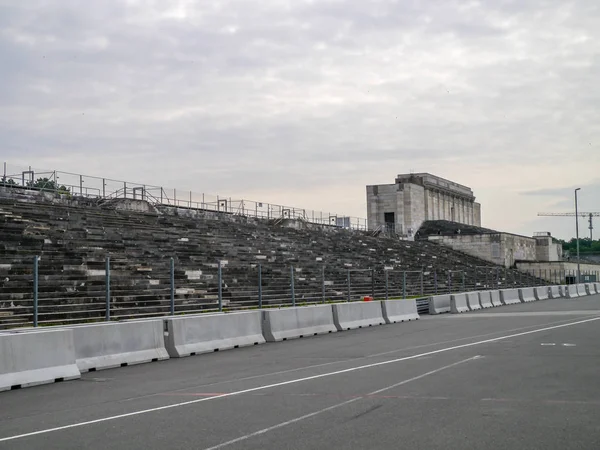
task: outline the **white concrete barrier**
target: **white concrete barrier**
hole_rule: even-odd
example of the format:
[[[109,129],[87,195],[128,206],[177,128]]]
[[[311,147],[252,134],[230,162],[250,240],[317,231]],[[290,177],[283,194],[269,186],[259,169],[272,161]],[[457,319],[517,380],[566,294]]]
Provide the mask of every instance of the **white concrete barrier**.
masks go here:
[[[477,310],[481,310],[481,305],[479,301],[479,293],[477,292],[469,292],[466,294],[467,298],[467,302],[471,311]]]
[[[393,300],[381,301],[382,312],[385,322],[389,324],[420,319],[417,310],[416,299],[405,299],[403,300]]]
[[[549,289],[551,289],[547,286],[544,286],[540,287],[536,287],[534,290],[535,299],[538,300],[547,300],[549,297]]]
[[[127,322],[90,324],[71,327],[73,334],[77,367],[82,372],[92,371],[168,359],[169,355],[166,350],[163,334],[163,321],[158,319]]]
[[[576,285],[577,287],[577,292],[580,297],[589,295],[586,288],[586,284],[582,283]]]
[[[519,290],[517,289],[506,289],[504,290],[500,290],[500,296],[501,302],[505,305],[516,304],[521,303],[521,301],[519,295]]]
[[[593,284],[590,283],[586,283],[585,286],[586,293],[587,295],[591,295],[595,294],[595,290]]]
[[[566,297],[569,298],[575,298],[579,297],[578,291],[577,289],[577,285],[573,284],[566,286]]]
[[[600,294],[600,283],[594,283],[595,292],[596,294]]]
[[[519,293],[519,298],[522,303],[532,302],[536,300],[535,296],[534,289],[533,287],[529,287],[527,288],[522,288],[518,289]]]
[[[558,286],[551,286],[549,289],[549,297],[553,299],[562,297],[560,286],[556,285]]]
[[[469,308],[467,300],[467,296],[464,292],[460,294],[454,294],[450,295],[450,305],[451,313],[457,313],[468,312]]]
[[[265,339],[262,334],[261,317],[261,311],[249,311],[223,314],[183,316],[166,318],[165,321],[167,333],[164,338],[169,357],[183,357],[203,353],[265,343]]]
[[[382,325],[386,322],[384,321],[381,304],[379,301],[372,301],[368,302],[357,302],[332,304],[334,323],[338,331],[367,327],[375,325]]]
[[[491,290],[490,293],[492,304],[496,307],[502,306],[503,304],[500,297],[500,291],[498,290]]]
[[[262,311],[262,324],[263,334],[267,342],[272,342],[320,334],[335,332],[337,331],[333,318],[333,311],[331,305],[319,305],[302,307],[275,309],[267,309]]]
[[[76,364],[72,329],[60,329],[47,331],[33,331],[21,333],[14,333],[0,334],[0,391],[49,383],[80,378],[81,374]]]
[[[479,294],[479,300],[482,307],[483,308],[491,308],[495,306],[492,302],[491,291],[481,291],[477,294]]]
[[[567,298],[568,296],[568,285],[559,285],[559,290],[561,297]]]
[[[447,313],[451,312],[451,294],[446,294],[444,295],[440,295],[432,296],[429,300],[429,314],[436,314]]]

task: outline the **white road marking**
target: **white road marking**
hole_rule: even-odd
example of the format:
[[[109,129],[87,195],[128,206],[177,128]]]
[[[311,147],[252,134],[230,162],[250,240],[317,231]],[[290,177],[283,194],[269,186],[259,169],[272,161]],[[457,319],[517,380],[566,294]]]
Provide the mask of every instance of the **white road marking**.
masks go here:
[[[574,347],[577,345],[575,344],[565,343],[561,344],[566,347]]]
[[[203,450],[215,450],[255,437],[312,417],[347,405],[368,397],[373,396],[394,388],[426,377],[467,362],[482,358],[478,355],[449,365],[447,365],[439,368],[389,386],[370,393],[363,396],[354,398],[335,405],[330,406],[314,412],[260,430],[217,445]]]
[[[400,358],[355,367],[276,383],[256,387],[222,394],[211,397],[206,397],[189,401],[122,414],[63,426],[40,430],[23,434],[0,438],[0,442],[4,442],[74,428],[81,427],[134,416],[181,407],[227,397],[293,384],[356,371],[420,358],[424,356],[439,354],[451,351],[504,340],[551,330],[573,326],[600,320],[600,316],[594,318],[518,333],[445,348]]]
[[[557,344],[553,343],[542,343],[539,345],[544,346],[554,346]]]

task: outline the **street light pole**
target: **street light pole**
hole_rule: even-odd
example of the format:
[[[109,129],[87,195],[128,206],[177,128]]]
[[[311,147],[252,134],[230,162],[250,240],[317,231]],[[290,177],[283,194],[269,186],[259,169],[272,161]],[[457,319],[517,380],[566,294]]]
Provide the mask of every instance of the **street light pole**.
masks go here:
[[[576,229],[576,241],[577,263],[577,275],[576,282],[580,284],[580,261],[579,244],[578,221],[578,201],[577,192],[582,188],[576,188],[575,191],[575,207]]]

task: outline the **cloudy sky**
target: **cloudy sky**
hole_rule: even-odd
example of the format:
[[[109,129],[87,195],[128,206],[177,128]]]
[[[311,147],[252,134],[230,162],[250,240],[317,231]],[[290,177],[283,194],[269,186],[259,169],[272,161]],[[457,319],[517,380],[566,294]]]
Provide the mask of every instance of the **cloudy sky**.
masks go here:
[[[537,211],[573,211],[573,189],[580,186],[580,210],[600,211],[600,2],[596,0],[171,0],[106,0],[89,2],[70,0],[0,0],[0,157],[12,167],[32,166],[134,181],[366,217],[365,185],[391,183],[398,173],[426,171],[472,187],[482,206],[483,226],[523,234],[546,230],[562,238],[575,234],[572,218],[537,219]],[[587,235],[585,219],[579,227]]]

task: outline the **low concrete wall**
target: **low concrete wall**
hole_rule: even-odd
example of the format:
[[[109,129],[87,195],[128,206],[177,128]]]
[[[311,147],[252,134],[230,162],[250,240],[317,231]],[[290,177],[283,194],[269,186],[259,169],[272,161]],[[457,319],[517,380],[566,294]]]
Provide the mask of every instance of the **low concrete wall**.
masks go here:
[[[367,327],[375,325],[383,325],[385,322],[383,315],[381,304],[379,301],[372,301],[370,302],[341,303],[332,305],[334,321],[336,327],[339,331]]]
[[[261,312],[256,311],[208,315],[200,315],[166,318],[165,322],[167,330],[165,341],[166,347],[170,357],[183,357],[203,353],[265,343],[261,325]]]
[[[166,350],[163,334],[163,321],[159,319],[115,323],[93,324],[72,327],[74,339],[77,366],[81,372],[104,369],[168,359],[169,355]]]
[[[518,289],[507,289],[505,290],[500,290],[500,298],[503,304],[505,305],[516,304],[521,303],[521,302]]]
[[[477,310],[481,310],[481,305],[479,301],[479,293],[477,292],[469,292],[466,294],[467,298],[467,302],[471,311]]]
[[[444,295],[440,295],[432,296],[429,301],[429,313],[433,315],[438,314],[451,312],[451,294],[446,294]]]
[[[416,300],[412,299],[408,299],[406,300],[393,300],[381,301],[381,305],[384,319],[389,324],[420,319],[417,310]]]
[[[73,334],[71,329],[61,329],[48,331],[32,331],[20,333],[12,333],[0,334],[0,391],[7,390],[17,387],[26,387],[60,381],[80,378],[81,374],[76,364]]]
[[[467,300],[467,296],[464,292],[460,294],[454,294],[450,295],[450,309],[453,314],[466,312],[469,311],[469,308]]]
[[[481,291],[477,294],[479,295],[479,301],[483,309],[484,308],[491,308],[495,306],[492,302],[491,291]],[[500,303],[499,307],[502,304]]]
[[[262,310],[262,318],[263,334],[266,340],[270,342],[279,341],[288,339],[333,332],[337,331],[333,318],[333,311],[331,305],[321,305],[317,306],[309,306],[293,308],[273,309]]]
[[[537,301],[536,300],[533,286],[526,288],[521,288],[518,290],[519,294],[519,299],[524,303]]]

